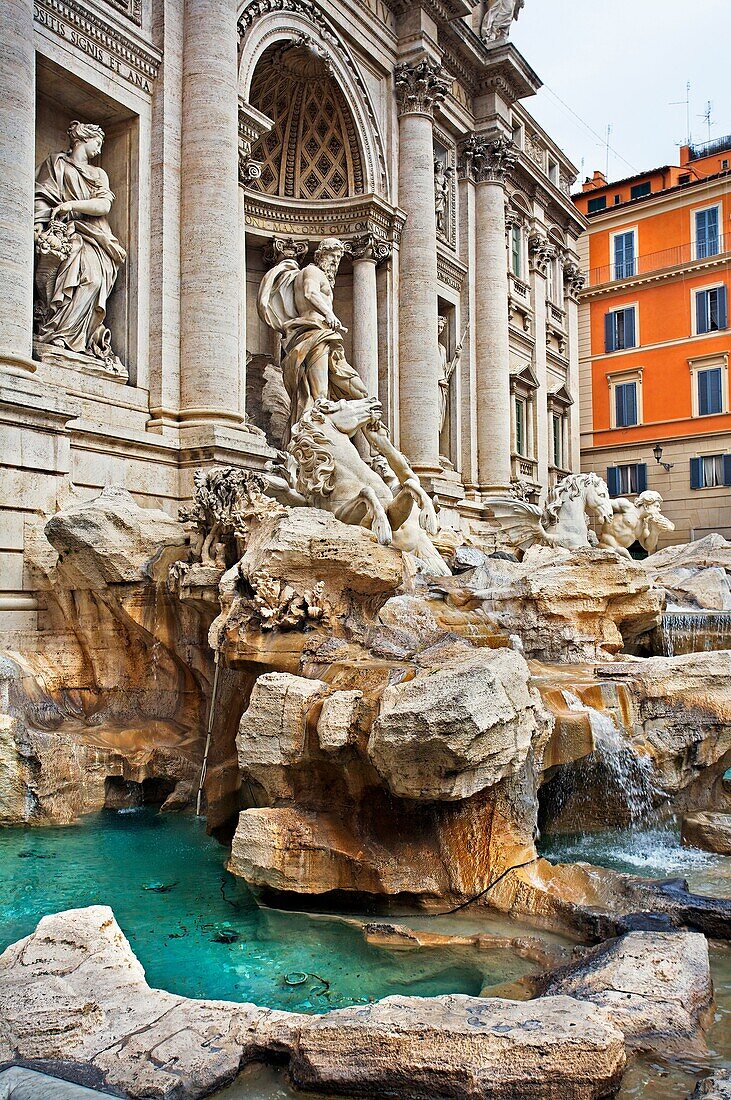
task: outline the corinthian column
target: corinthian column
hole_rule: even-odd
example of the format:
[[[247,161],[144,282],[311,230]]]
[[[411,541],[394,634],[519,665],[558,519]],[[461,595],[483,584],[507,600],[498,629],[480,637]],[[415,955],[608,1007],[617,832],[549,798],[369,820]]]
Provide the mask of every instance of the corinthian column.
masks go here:
[[[440,363],[437,332],[437,254],[434,179],[433,108],[447,93],[451,84],[440,64],[426,58],[416,64],[402,64],[396,69],[395,80],[399,120],[399,205],[407,214],[399,254],[399,376],[400,446],[419,473],[441,474],[439,459],[440,411],[439,404]]]
[[[353,265],[352,357],[353,363],[371,396],[378,397],[379,368],[378,359],[378,319],[376,266],[391,255],[391,244],[369,234],[352,241],[350,248]]]
[[[505,176],[518,157],[511,140],[501,134],[472,134],[459,144],[458,171],[463,178],[472,182],[475,189],[474,214],[475,250],[474,297],[475,325],[478,478],[481,491],[503,491],[510,486],[511,466],[511,440],[508,309],[508,282],[505,229],[504,186]]]
[[[182,156],[181,279],[181,415],[184,420],[241,423],[239,395],[239,264],[240,236],[238,224],[238,116],[236,0],[184,0]]]
[[[33,0],[4,0],[0,7],[0,97],[3,107],[0,129],[0,272],[0,362],[12,369],[35,370],[31,361],[33,298],[33,231],[35,100],[35,61],[33,41]]]

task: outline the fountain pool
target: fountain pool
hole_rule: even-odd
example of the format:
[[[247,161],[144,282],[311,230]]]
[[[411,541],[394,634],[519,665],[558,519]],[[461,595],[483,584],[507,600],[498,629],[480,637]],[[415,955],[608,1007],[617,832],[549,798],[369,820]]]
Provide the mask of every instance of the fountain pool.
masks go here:
[[[653,878],[685,878],[692,892],[719,897],[731,897],[731,857],[719,855],[681,846],[679,826],[674,821],[653,827],[611,828],[589,832],[560,834],[543,836],[539,846],[541,854],[554,863],[571,863],[581,861],[622,872]]]
[[[206,834],[203,825],[191,817],[161,814],[144,808],[91,814],[77,827],[0,830],[0,950],[32,932],[43,914],[99,903],[110,905],[152,985],[188,997],[246,1001],[292,1011],[322,1012],[395,994],[429,996],[453,992],[479,994],[483,986],[513,981],[534,967],[508,950],[485,953],[464,946],[400,952],[367,943],[359,928],[336,918],[315,917],[260,908],[248,888],[225,870],[226,850]]]

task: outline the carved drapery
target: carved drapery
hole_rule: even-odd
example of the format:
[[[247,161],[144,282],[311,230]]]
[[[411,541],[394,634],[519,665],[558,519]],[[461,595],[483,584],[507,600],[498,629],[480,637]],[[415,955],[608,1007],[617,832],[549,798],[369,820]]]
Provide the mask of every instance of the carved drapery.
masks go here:
[[[461,179],[469,179],[476,183],[489,182],[504,184],[506,177],[518,160],[518,151],[512,139],[502,134],[488,135],[473,133],[462,140],[458,146],[458,172]]]
[[[404,63],[399,65],[395,72],[395,90],[399,115],[410,114],[425,114],[433,117],[434,107],[444,100],[450,90],[452,82],[441,63],[425,58],[415,64]]]

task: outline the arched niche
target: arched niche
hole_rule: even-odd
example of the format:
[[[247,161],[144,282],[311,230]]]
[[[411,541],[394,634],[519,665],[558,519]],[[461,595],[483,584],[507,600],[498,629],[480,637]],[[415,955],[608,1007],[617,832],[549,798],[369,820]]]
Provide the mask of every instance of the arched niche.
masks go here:
[[[263,60],[265,64],[273,47],[306,50],[314,63],[318,62],[337,90],[337,97],[344,109],[341,113],[352,120],[354,146],[358,151],[362,172],[362,194],[374,194],[389,202],[389,184],[382,141],[370,96],[351,52],[322,13],[307,0],[255,0],[242,8],[238,21],[240,49],[239,68],[239,93],[244,102],[254,106],[251,101],[252,87],[259,63]]]

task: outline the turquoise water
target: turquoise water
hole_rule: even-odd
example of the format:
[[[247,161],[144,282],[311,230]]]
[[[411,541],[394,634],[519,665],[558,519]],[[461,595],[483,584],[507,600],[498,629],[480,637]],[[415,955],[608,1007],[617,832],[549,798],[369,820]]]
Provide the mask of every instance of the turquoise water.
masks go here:
[[[109,904],[145,969],[149,984],[188,997],[246,1001],[277,1008],[317,1013],[394,994],[429,996],[453,992],[477,994],[484,985],[511,981],[533,968],[509,951],[482,953],[466,947],[397,951],[366,944],[360,929],[336,919],[260,909],[246,886],[225,870],[226,849],[206,835],[203,824],[190,817],[162,815],[143,808],[90,815],[81,825],[66,828],[0,829],[0,950],[33,931],[43,914],[94,904]]]
[[[679,829],[675,823],[669,822],[665,825],[652,828],[609,829],[592,832],[544,836],[539,845],[541,854],[554,863],[569,863],[581,861],[622,872],[653,878],[686,878],[692,891],[710,896],[731,897],[731,857],[719,855],[681,846]]]

